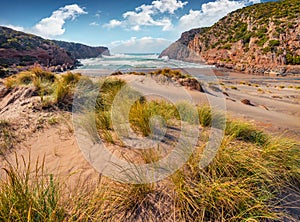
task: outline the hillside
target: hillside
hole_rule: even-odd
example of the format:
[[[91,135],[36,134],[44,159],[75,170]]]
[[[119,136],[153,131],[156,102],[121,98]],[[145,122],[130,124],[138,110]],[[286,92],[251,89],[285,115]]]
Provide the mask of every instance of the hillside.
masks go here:
[[[215,65],[249,73],[261,73],[265,74],[272,73],[278,74],[289,73],[300,73],[300,0],[286,0],[284,1],[263,3],[250,6],[238,10],[229,14],[210,27],[200,29],[196,29],[197,33],[193,30],[183,33],[180,39],[162,52],[160,56],[167,56],[172,59],[176,59],[188,61],[204,61],[209,64],[215,64]],[[188,44],[184,41],[189,38]],[[184,36],[189,34],[189,37]]]
[[[12,70],[16,71],[21,67],[33,65],[34,63],[38,63],[45,67],[51,67],[51,70],[56,70],[58,65],[58,67],[63,66],[68,68],[72,68],[78,63],[77,59],[100,56],[103,54],[109,54],[108,48],[104,47],[91,47],[77,43],[71,43],[44,39],[35,35],[17,31],[9,28],[0,26],[0,75],[6,74]]]
[[[100,46],[101,47],[93,47],[78,43],[68,42],[52,40],[53,42],[70,53],[71,53],[72,57],[76,59],[81,59],[97,57],[103,55],[108,55],[110,54],[108,49],[109,48]]]
[[[0,27],[0,66],[7,67],[13,65],[13,64],[21,66],[31,65],[36,62],[38,62],[44,66],[50,66],[61,65],[67,63],[74,64],[75,61],[66,50],[63,49],[53,42],[31,34],[28,34],[4,27]]]

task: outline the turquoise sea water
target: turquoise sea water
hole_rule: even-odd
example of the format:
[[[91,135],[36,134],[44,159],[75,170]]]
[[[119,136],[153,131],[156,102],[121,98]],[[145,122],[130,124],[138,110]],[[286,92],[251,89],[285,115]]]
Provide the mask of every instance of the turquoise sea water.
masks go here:
[[[115,55],[99,57],[97,58],[83,59],[79,61],[84,65],[78,69],[85,69],[108,70],[119,70],[124,71],[129,70],[144,69],[167,68],[165,67],[174,68],[202,68],[211,67],[203,64],[192,63],[174,60],[171,60],[167,58],[158,58],[159,54],[115,54]]]

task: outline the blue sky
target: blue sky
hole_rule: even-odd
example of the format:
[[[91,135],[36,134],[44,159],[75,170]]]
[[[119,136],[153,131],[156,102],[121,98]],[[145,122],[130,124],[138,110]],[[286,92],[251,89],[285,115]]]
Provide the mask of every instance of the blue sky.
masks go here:
[[[230,12],[239,8],[256,3],[264,2],[270,0],[156,0],[139,0],[135,1],[109,0],[28,0],[8,0],[0,3],[0,25],[7,26],[21,31],[33,33],[46,38],[77,42],[95,46],[100,45],[108,46],[112,52],[117,53],[134,52],[138,53],[147,52],[160,52],[172,42],[178,39],[181,33],[192,28],[209,26]]]

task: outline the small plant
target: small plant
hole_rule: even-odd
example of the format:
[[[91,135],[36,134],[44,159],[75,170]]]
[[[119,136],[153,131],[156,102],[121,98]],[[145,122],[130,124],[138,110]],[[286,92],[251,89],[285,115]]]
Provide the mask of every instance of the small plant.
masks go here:
[[[48,124],[51,125],[55,125],[59,122],[58,121],[57,117],[53,117],[55,116],[51,117],[48,119]]]
[[[258,88],[257,91],[260,92],[265,92],[260,88]]]
[[[235,86],[230,86],[231,89],[235,90],[239,89]]]
[[[280,85],[279,88],[282,89],[286,87],[284,85]]]

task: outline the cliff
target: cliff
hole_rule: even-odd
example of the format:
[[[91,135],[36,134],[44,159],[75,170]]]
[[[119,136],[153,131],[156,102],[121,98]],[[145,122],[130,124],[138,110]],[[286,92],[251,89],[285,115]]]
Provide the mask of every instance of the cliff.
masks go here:
[[[110,55],[109,50],[107,47],[101,47],[103,46],[97,47],[93,47],[78,43],[69,42],[59,41],[52,40],[53,42],[70,53],[73,58],[77,59],[81,59],[97,57],[103,55]]]
[[[109,55],[108,47],[92,47],[77,43],[71,43],[59,41],[43,39],[43,38],[30,34],[13,30],[9,28],[0,26],[0,76],[1,76],[16,72],[24,67],[30,66],[37,63],[45,67],[49,67],[53,71],[59,71],[72,68],[78,64],[77,59],[101,56],[102,54]]]
[[[168,56],[169,58],[190,61],[204,61],[208,64],[213,64],[219,66],[249,73],[259,73],[268,74],[273,73],[278,74],[289,73],[300,73],[300,0],[283,0],[285,1],[263,3],[250,6],[238,10],[229,14],[210,27],[201,29],[196,29],[183,33],[180,39],[164,50],[160,56]]]
[[[53,66],[60,65],[68,63],[74,65],[75,61],[66,50],[60,47],[53,42],[31,34],[27,34],[23,32],[16,31],[9,28],[3,27],[0,26],[0,66],[4,67],[8,67],[13,65],[20,66],[26,66],[31,65],[37,62],[44,66]]]
[[[194,50],[191,50],[188,46],[191,41],[195,38],[195,35],[199,34],[204,32],[206,28],[199,28],[197,29],[193,29],[189,31],[184,32],[178,40],[170,45],[170,46],[161,53],[160,57],[168,56],[169,59],[183,60],[193,62],[203,62],[204,60],[196,54]]]

